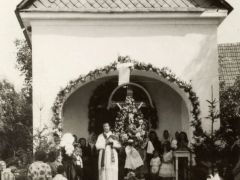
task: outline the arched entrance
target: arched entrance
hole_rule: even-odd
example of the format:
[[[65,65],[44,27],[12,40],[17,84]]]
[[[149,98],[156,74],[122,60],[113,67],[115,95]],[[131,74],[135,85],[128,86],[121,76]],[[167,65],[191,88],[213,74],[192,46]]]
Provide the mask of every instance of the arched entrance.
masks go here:
[[[134,65],[131,74],[131,82],[139,83],[145,87],[155,102],[159,120],[159,125],[156,130],[160,136],[164,129],[168,129],[172,134],[177,130],[181,130],[186,131],[190,136],[190,127],[193,123],[195,128],[195,133],[201,132],[201,124],[198,116],[200,112],[198,99],[192,89],[190,85],[180,80],[166,68],[159,69],[147,64],[142,64],[133,60]],[[71,132],[80,136],[86,136],[89,134],[88,129],[89,125],[88,104],[94,90],[99,86],[112,78],[117,78],[118,74],[116,67],[117,62],[115,62],[109,66],[90,72],[87,76],[82,76],[75,81],[71,81],[67,87],[59,93],[53,108],[54,115],[53,120],[55,125],[55,130],[60,136],[62,132]],[[124,61],[129,61],[129,58],[125,57]]]
[[[110,121],[116,116],[116,112],[120,109],[117,107],[108,110],[109,103],[108,101],[113,89],[117,88],[117,83],[111,89],[109,85],[112,80],[113,83],[117,81],[117,76],[114,77],[101,79],[101,83],[99,82],[92,82],[85,85],[80,88],[73,94],[72,94],[64,104],[62,116],[63,120],[63,132],[71,132],[75,134],[79,137],[88,137],[89,133],[95,132],[97,134],[101,132],[101,125],[103,121]],[[155,122],[154,128],[160,137],[165,129],[169,130],[172,135],[177,131],[184,131],[188,132],[190,127],[190,123],[191,119],[190,112],[186,104],[180,95],[173,89],[164,83],[160,81],[144,77],[133,76],[131,82],[141,83],[141,86],[144,86],[150,96],[152,103],[154,103],[154,108],[152,109],[150,105],[146,108],[143,107],[142,110],[145,114],[151,114],[151,116],[147,116],[153,118]],[[137,101],[147,102],[146,98],[137,97],[133,95]],[[122,99],[117,98],[122,95],[121,91],[114,99],[114,101],[122,101]],[[107,86],[110,88],[106,91],[101,91]],[[157,114],[153,114],[149,113],[150,109],[153,112]],[[95,93],[99,90],[102,93]],[[135,90],[132,94],[136,94]],[[92,106],[93,103],[96,106]],[[137,96],[144,95],[141,94]],[[101,85],[103,86],[101,89]],[[124,99],[125,95],[123,95]]]

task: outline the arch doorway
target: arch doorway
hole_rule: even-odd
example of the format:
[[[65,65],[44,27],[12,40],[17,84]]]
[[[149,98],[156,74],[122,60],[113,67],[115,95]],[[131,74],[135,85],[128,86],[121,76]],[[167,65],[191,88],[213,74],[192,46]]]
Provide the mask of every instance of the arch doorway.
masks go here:
[[[112,93],[117,86],[117,75],[113,72],[112,74],[87,83],[76,89],[67,99],[64,103],[62,111],[63,132],[70,132],[77,135],[79,137],[83,137],[88,138],[91,133],[99,133],[101,130],[101,123],[100,119],[105,122],[106,117],[114,119],[117,108],[112,111],[108,111],[109,99]],[[146,72],[133,71],[132,73],[130,82],[136,83],[142,87],[147,91],[148,96],[142,91],[138,91],[137,88],[133,91],[133,97],[138,101],[144,101],[146,104],[151,102],[155,105],[152,112],[156,113],[156,120],[156,125],[154,128],[160,138],[162,137],[162,133],[166,128],[170,133],[173,136],[176,131],[185,131],[188,135],[190,134],[191,108],[191,104],[186,95],[178,89],[176,89],[165,81],[154,76]],[[122,101],[121,97],[125,97],[124,92],[124,90],[119,90],[118,94],[116,93],[113,99],[117,101]],[[108,83],[107,89],[103,85]],[[103,87],[104,91],[100,92],[101,88],[99,87]],[[95,103],[95,107],[90,105]],[[148,99],[150,97],[150,101]]]

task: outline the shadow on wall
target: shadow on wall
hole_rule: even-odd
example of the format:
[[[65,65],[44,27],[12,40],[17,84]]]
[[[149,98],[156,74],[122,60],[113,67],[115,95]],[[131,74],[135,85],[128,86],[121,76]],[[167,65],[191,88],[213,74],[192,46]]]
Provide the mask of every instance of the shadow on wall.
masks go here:
[[[217,45],[217,40],[216,35],[214,32],[213,35],[207,37],[201,41],[201,48],[195,58],[185,68],[182,76],[188,78],[186,79],[191,79],[191,82],[195,91],[200,99],[201,115],[203,118],[207,116],[208,110],[208,105],[206,101],[211,99],[211,86],[213,86],[213,95],[218,101],[219,95],[219,85],[218,66]],[[205,130],[208,126],[208,124],[203,123]]]

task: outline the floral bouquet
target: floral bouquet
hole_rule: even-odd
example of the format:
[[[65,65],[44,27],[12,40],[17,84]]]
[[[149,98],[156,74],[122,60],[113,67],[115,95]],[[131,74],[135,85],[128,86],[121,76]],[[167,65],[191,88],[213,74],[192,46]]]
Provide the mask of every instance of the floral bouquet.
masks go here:
[[[61,147],[65,149],[65,151],[66,155],[71,156],[72,156],[72,155],[74,151],[74,145],[73,145],[75,140],[74,136],[70,133],[67,133],[63,135],[61,139],[60,146]]]
[[[148,121],[144,118],[143,114],[140,110],[140,105],[136,104],[134,99],[130,96],[127,96],[124,104],[121,108],[117,115],[115,125],[115,132],[119,137],[119,139],[122,144],[127,144],[128,139],[133,139],[134,141],[134,146],[141,146],[145,142],[147,135],[148,125]]]

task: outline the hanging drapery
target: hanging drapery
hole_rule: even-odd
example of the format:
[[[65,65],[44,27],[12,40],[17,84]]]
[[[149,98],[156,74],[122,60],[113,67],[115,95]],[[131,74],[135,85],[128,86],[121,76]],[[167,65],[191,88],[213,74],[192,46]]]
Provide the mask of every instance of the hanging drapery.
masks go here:
[[[133,65],[133,63],[129,62],[125,63],[119,63],[117,66],[118,71],[119,73],[119,77],[118,84],[119,86],[123,84],[131,82],[130,81],[130,69]]]

